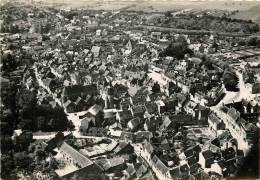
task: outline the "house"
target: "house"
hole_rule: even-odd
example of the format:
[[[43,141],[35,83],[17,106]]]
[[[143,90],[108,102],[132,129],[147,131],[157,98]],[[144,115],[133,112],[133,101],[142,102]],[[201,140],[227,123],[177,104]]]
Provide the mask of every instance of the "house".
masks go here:
[[[202,171],[199,172],[193,175],[193,177],[197,180],[205,180],[210,179],[210,177],[207,173],[202,170]],[[220,178],[215,178],[218,179],[222,179]]]
[[[173,179],[179,180],[184,179],[189,179],[190,173],[190,169],[188,165],[186,164],[184,164],[184,165],[176,167],[176,168],[171,169],[168,173],[169,176]]]
[[[84,155],[80,153],[75,149],[71,146],[65,142],[63,142],[59,148],[58,148],[63,158],[70,163],[79,168],[83,168],[88,166],[94,163]]]
[[[225,128],[225,124],[220,118],[219,119],[215,113],[211,112],[209,115],[208,120],[209,124],[209,128],[215,132],[216,134],[218,130],[224,130]]]
[[[120,140],[124,140],[126,142],[136,142],[136,135],[135,134],[131,132],[127,132],[123,131],[120,136]]]
[[[235,175],[235,174],[237,171],[237,167],[235,161],[235,160],[228,161],[222,160],[223,161],[216,162],[213,164],[212,165],[212,170],[220,176],[222,177],[226,177],[231,175]]]
[[[79,96],[75,102],[74,101],[76,110],[78,112],[85,110],[86,110],[87,106],[87,102],[82,98],[80,97]]]
[[[236,152],[233,147],[230,147],[222,151],[221,152],[222,158],[226,161],[230,160],[236,157]]]
[[[145,114],[146,109],[144,105],[137,105],[135,106],[136,105],[132,106],[132,112],[134,117],[138,117],[143,118],[144,116],[144,112]]]
[[[152,157],[154,150],[154,149],[151,143],[146,140],[144,140],[143,144],[142,142],[141,151],[141,155],[150,165],[151,159],[152,161]]]
[[[118,145],[113,151],[115,154],[130,154],[134,152],[134,150],[132,146],[131,147],[130,143],[122,142],[121,141]]]
[[[212,151],[208,150],[204,151],[199,153],[199,163],[203,169],[206,168],[210,168],[213,163],[215,159],[215,156]]]
[[[136,131],[138,128],[138,126],[139,128],[142,123],[141,119],[138,117],[135,118],[131,120],[127,123],[127,128],[131,131]]]
[[[255,83],[254,85],[253,83],[252,90],[252,94],[256,94],[260,93],[260,83]]]
[[[172,120],[170,121],[173,121],[183,126],[187,126],[198,125],[198,121],[189,114],[180,114],[178,115],[171,115],[168,117]]]
[[[97,29],[96,32],[96,36],[101,36],[101,31],[102,33],[101,29]]]
[[[64,135],[63,133],[59,131],[60,132],[57,132],[55,136],[46,142],[47,144],[47,146],[45,150],[52,151],[64,141],[66,137],[70,136],[68,135],[69,136],[64,136]]]
[[[107,159],[102,159],[96,160],[96,163],[102,167],[104,171],[109,173],[112,172],[119,172],[126,168],[127,167],[125,161],[123,157],[113,157],[115,158]]]
[[[130,99],[128,98],[123,98],[120,102],[120,109],[125,110],[129,110],[131,105]]]
[[[78,118],[82,119],[81,122],[80,130],[82,130],[83,134],[85,131],[83,130],[87,130],[89,128],[89,124],[91,126],[99,127],[103,125],[103,110],[102,106],[96,104],[94,105],[88,109],[88,111],[83,115]]]
[[[132,113],[130,110],[124,110],[120,112],[117,112],[116,117],[117,120],[121,123],[123,127],[126,127],[128,122],[129,121],[133,118]]]
[[[15,145],[25,144],[29,145],[33,140],[33,136],[32,132],[26,131],[16,130],[14,133],[12,139],[13,137],[13,141]]]
[[[127,164],[127,168],[125,169],[126,177],[127,175],[126,180],[128,176],[129,179],[130,177],[132,178],[136,178],[136,167],[131,163],[132,164]]]
[[[146,110],[145,114],[149,116],[151,116],[158,113],[158,107],[156,103],[154,102],[149,102],[145,104]]]
[[[224,88],[223,86],[219,86],[214,88],[209,92],[209,94],[207,98],[209,107],[210,106],[217,104],[221,99],[222,98],[223,98],[225,94],[224,92]]]
[[[153,39],[155,39],[160,40],[161,38],[161,32],[151,32],[150,38],[151,37]]]
[[[140,178],[148,171],[148,167],[146,166],[142,163],[139,163],[135,164],[136,173],[136,177],[139,178]]]
[[[99,57],[100,49],[100,47],[98,46],[92,46],[91,52],[92,52],[94,57],[96,58]]]
[[[104,111],[104,125],[111,125],[116,122],[116,112],[110,111]]]
[[[89,95],[92,96],[98,95],[99,93],[98,88],[97,90],[97,85],[93,84],[89,84],[91,85],[84,85],[86,86],[81,85],[77,85],[65,86],[63,89],[61,96],[63,102],[66,102],[69,98],[69,100],[76,101],[78,97],[82,97],[83,98]]]
[[[153,133],[148,131],[139,131],[134,134],[136,135],[135,139],[137,143],[140,142],[138,143],[145,141],[143,140],[148,140],[148,141],[153,137]]]
[[[81,121],[80,124],[80,132],[85,133],[87,132],[90,126],[93,126],[95,120],[94,116],[93,116],[89,113],[87,113]]]
[[[70,74],[71,83],[74,85],[76,85],[80,83],[80,76],[79,72],[75,72]]]
[[[195,109],[197,105],[196,103],[192,101],[188,101],[184,106],[184,110],[189,114],[191,114],[194,118],[195,116]]]
[[[159,129],[160,129],[160,131],[166,130],[171,131],[175,129],[177,127],[178,123],[179,122],[170,119],[169,116],[164,116],[162,117],[163,121]]]
[[[133,48],[132,45],[131,40],[129,40],[125,46],[126,50],[131,52]]]
[[[0,77],[0,82],[1,88],[5,89],[5,88],[9,87],[10,83],[10,80],[6,78],[2,77]]]
[[[135,96],[130,98],[130,100],[131,104],[136,106],[139,105],[145,105],[147,98],[145,95],[135,95]]]
[[[59,176],[62,179],[71,179],[75,174],[86,178],[97,177],[103,176],[102,170],[100,166],[99,166],[88,158],[79,152],[71,146],[65,142],[63,142],[58,148],[59,152],[65,161],[67,161],[67,162],[75,167],[75,170],[63,172],[65,171],[59,169],[55,171]]]
[[[156,169],[156,170],[162,179],[164,176],[165,180],[167,178],[169,178],[169,170],[165,164],[155,155],[152,157],[152,165],[153,163],[152,169]]]
[[[64,108],[67,113],[71,113],[76,112],[76,107],[75,103],[70,100],[67,100],[63,105]]]
[[[159,128],[162,123],[162,118],[160,117],[153,117],[155,116],[152,117],[148,119],[147,118],[144,124],[144,128],[146,131],[150,131],[152,132]]]

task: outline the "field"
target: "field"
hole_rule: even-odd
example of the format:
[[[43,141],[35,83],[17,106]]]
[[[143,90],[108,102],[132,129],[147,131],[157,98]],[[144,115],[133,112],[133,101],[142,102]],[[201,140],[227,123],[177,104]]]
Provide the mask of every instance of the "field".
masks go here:
[[[30,4],[32,3],[38,6],[43,5],[58,6],[66,8],[84,8],[96,10],[128,10],[150,12],[156,12],[177,11],[185,9],[189,9],[188,11],[196,12],[200,13],[200,11],[210,10],[211,12],[215,11],[216,14],[220,14],[226,11],[232,11],[239,10],[239,12],[231,16],[233,18],[244,19],[248,20],[250,19],[257,22],[260,22],[260,1],[186,1],[164,0],[104,0],[19,0],[19,2],[25,2]],[[9,0],[2,0],[1,3],[3,4]]]
[[[248,20],[250,19],[256,22],[260,23],[260,5],[256,5],[256,6],[249,8],[251,9],[246,10],[242,10],[235,14],[236,15],[231,16],[232,18],[236,18]]]

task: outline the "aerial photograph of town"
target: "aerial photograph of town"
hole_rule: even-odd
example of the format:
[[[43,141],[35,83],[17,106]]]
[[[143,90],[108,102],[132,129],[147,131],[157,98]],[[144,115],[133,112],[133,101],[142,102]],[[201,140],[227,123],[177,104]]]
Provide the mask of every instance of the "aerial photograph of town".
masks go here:
[[[1,172],[0,180],[163,180],[205,180],[236,179],[259,179],[260,125],[260,1],[234,0],[197,1],[193,0],[182,1],[171,0],[0,0],[0,76]]]

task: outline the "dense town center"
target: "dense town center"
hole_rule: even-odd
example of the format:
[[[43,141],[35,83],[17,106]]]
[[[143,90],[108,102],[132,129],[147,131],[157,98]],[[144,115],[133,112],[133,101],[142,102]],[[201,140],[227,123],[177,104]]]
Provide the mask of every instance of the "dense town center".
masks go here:
[[[1,179],[120,179],[165,180],[170,179],[185,180],[220,179],[230,177],[257,177],[257,158],[260,122],[260,33],[259,22],[234,18],[235,11],[201,10],[189,9],[160,12],[135,10],[132,6],[110,10],[79,8],[67,8],[56,6],[36,5],[10,2],[2,5],[0,12],[1,18],[0,22],[1,114]]]

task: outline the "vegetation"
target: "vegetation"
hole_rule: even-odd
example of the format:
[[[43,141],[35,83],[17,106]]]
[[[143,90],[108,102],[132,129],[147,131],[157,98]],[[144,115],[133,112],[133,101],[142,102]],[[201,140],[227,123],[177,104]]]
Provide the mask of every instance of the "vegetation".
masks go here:
[[[225,88],[229,91],[236,91],[240,90],[238,88],[238,78],[235,73],[228,71],[230,70],[225,70],[222,77],[223,77],[223,82],[225,86]]]
[[[204,13],[204,14],[200,16],[195,16],[197,15],[191,13],[189,14],[180,14],[176,15],[179,17],[173,17],[171,13],[166,11],[165,16],[158,17],[146,22],[149,25],[155,24],[159,26],[169,27],[181,29],[194,30],[204,30],[220,32],[235,32],[240,33],[238,32],[247,33],[254,33],[259,32],[260,29],[258,24],[257,23],[253,23],[251,20],[247,21],[248,20],[233,19],[226,16],[225,15],[220,17],[211,15]]]
[[[193,55],[193,51],[188,48],[188,44],[185,37],[181,35],[177,37],[177,39],[170,44],[164,51],[160,53],[160,56],[163,57],[167,56],[171,56],[178,59],[183,59],[186,53],[187,54]]]

